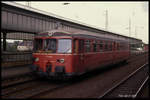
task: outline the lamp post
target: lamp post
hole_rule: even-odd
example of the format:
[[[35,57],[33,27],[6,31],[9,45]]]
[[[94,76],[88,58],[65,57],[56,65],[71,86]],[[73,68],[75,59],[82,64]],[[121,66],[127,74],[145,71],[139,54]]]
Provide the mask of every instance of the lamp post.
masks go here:
[[[131,42],[129,38],[131,37],[131,18],[129,16],[129,26],[124,29],[128,29],[129,31],[129,36],[128,41],[130,46],[130,42]]]
[[[129,16],[129,26],[126,28],[124,28],[129,30],[129,36],[128,40],[129,44],[129,49],[131,49],[131,43],[130,45],[131,40],[130,42],[131,32],[131,18]],[[129,50],[130,51],[129,56],[131,56],[131,51]]]
[[[108,30],[108,10],[106,8],[105,13],[105,30]]]
[[[102,15],[105,17],[105,29],[107,32],[108,28],[108,11],[109,10],[105,9]]]
[[[31,1],[27,1],[26,5],[29,7],[31,7]]]

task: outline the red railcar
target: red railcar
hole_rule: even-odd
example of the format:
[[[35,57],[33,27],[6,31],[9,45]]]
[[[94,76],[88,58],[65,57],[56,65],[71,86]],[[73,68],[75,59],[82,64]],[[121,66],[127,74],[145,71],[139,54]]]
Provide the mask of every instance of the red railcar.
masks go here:
[[[109,64],[113,64],[122,61],[127,60],[129,56],[129,46],[127,41],[114,39],[94,36],[82,34],[73,34],[68,32],[56,31],[54,32],[44,32],[42,35],[35,37],[34,44],[34,51],[33,55],[34,59],[34,65],[33,63],[32,68],[36,73],[37,71],[38,75],[49,77],[62,76],[69,76],[80,75],[88,71],[105,66]]]

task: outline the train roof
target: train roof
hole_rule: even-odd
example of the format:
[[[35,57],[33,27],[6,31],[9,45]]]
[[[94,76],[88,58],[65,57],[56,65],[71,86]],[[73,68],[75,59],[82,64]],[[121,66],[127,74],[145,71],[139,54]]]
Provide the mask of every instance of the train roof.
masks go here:
[[[64,30],[60,29],[61,30],[56,29],[58,30],[51,30],[43,32],[38,33],[36,36],[37,37],[45,37],[60,36],[69,36],[75,38],[81,38],[96,39],[106,40],[115,41],[113,40],[117,41],[128,42],[128,41],[116,39],[108,38],[100,36],[95,36],[92,34],[88,34],[84,32],[80,31],[75,31],[77,32],[73,31]]]

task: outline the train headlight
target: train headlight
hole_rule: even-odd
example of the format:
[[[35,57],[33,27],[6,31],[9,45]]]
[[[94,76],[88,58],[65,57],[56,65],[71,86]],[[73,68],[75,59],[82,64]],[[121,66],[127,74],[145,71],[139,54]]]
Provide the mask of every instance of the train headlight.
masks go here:
[[[57,61],[61,63],[64,63],[64,59],[58,59]]]
[[[35,58],[35,62],[39,61],[39,58]]]

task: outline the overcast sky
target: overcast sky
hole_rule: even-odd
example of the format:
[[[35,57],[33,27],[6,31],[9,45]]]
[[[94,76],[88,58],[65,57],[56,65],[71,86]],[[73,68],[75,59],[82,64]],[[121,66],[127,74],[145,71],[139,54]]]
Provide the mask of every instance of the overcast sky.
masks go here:
[[[86,23],[90,25],[95,25],[93,26],[99,27],[103,29],[105,28],[105,14],[106,8],[108,11],[108,30],[114,32],[115,32],[118,34],[129,36],[129,18],[131,18],[131,37],[135,37],[139,39],[142,39],[143,42],[148,43],[149,39],[149,32],[148,34],[149,26],[149,19],[148,17],[149,13],[148,9],[149,7],[148,2],[104,2],[60,2],[56,2],[52,1],[54,2],[31,2],[31,7],[42,10],[44,11],[53,13],[57,15],[72,19],[77,20],[81,22]],[[26,2],[25,2],[18,2],[16,3],[27,4]],[[63,5],[63,3],[71,3],[67,5]]]

